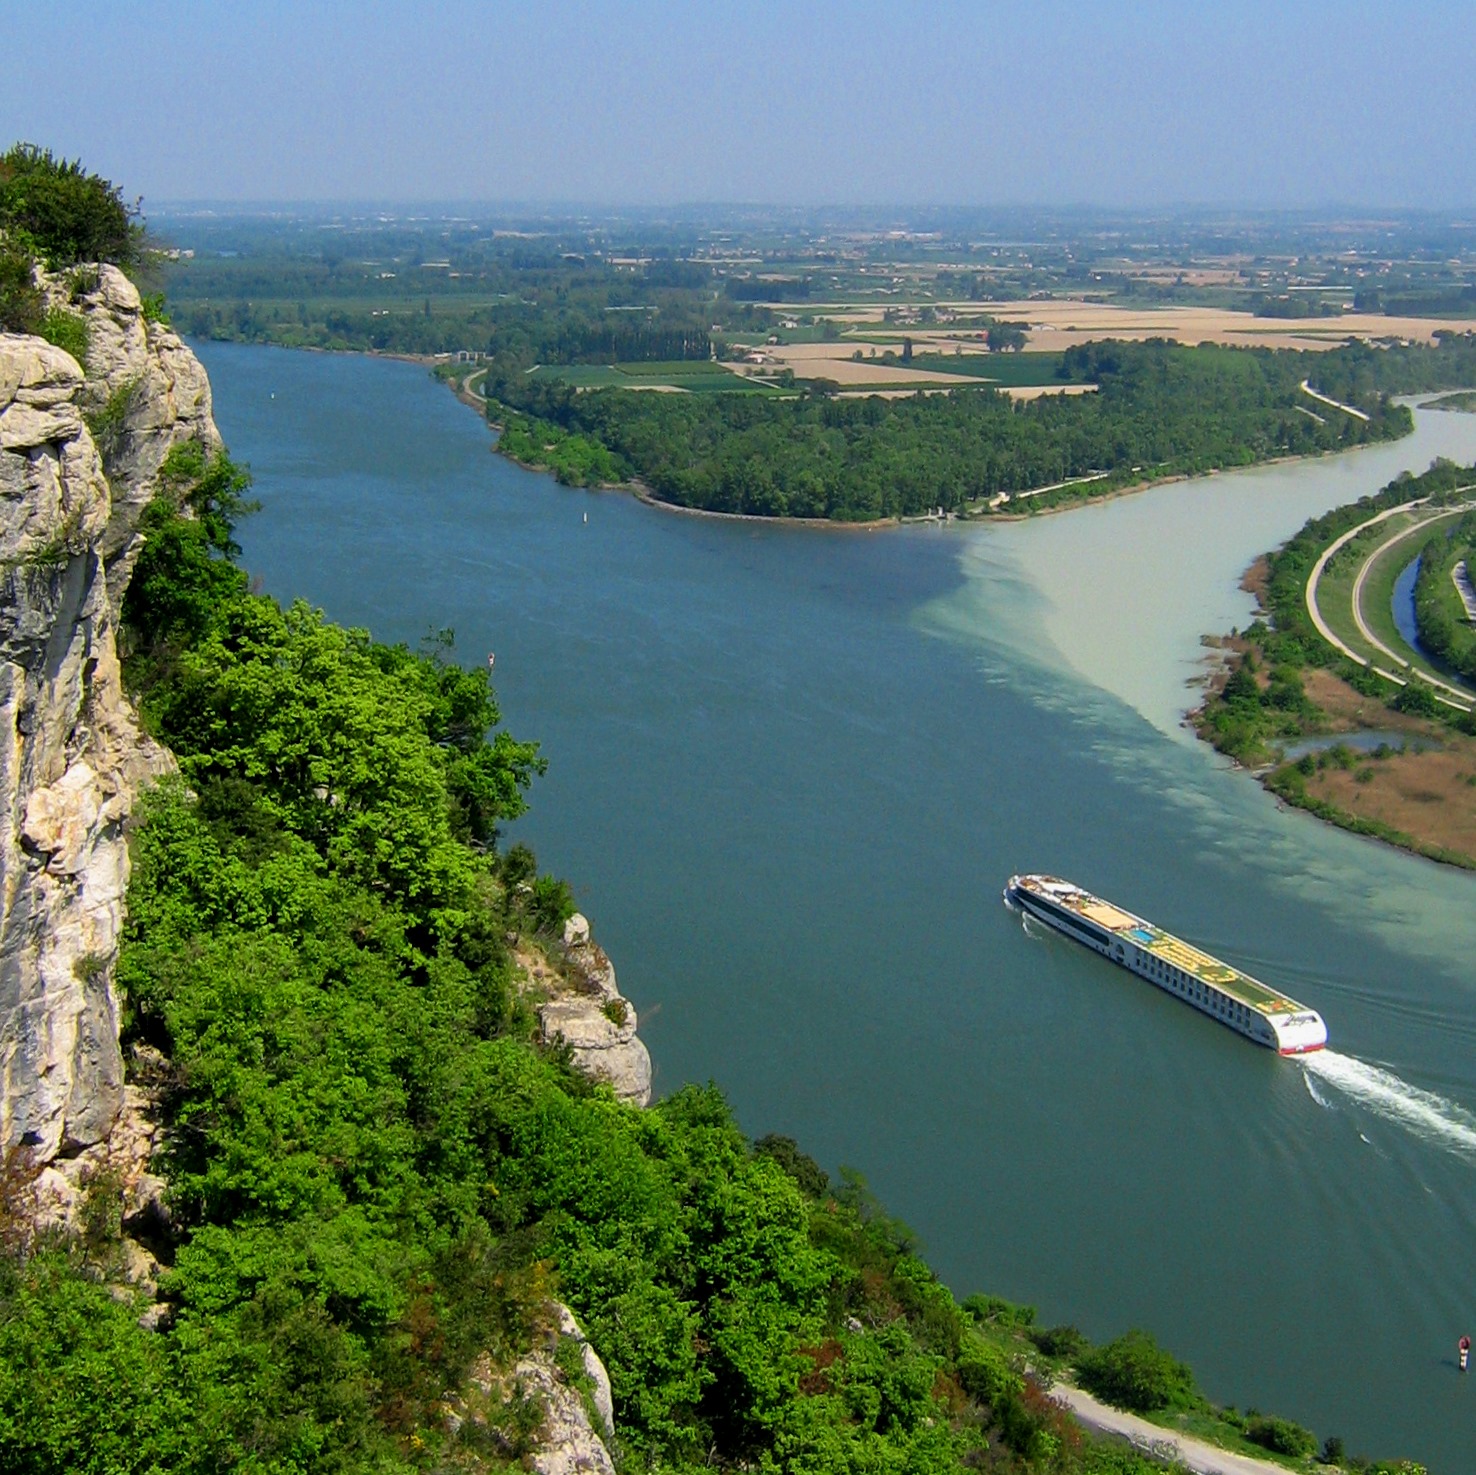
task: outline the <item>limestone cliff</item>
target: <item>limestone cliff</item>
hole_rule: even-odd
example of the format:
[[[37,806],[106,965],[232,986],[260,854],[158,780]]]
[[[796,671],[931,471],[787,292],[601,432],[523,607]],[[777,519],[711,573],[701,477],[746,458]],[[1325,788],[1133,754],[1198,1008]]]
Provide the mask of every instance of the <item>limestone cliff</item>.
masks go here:
[[[137,291],[116,268],[102,267],[91,282],[43,282],[48,297],[83,317],[90,337],[87,368],[38,338],[0,334],[0,889],[0,1151],[21,1147],[42,1171],[36,1185],[44,1218],[68,1219],[87,1171],[125,1151],[129,1162],[116,1164],[131,1181],[144,1172],[151,1134],[125,1093],[113,976],[129,864],[123,830],[142,783],[168,766],[168,756],[141,735],[121,684],[115,637],[117,615],[137,548],[137,526],[164,459],[174,444],[195,437],[211,448],[219,444],[205,371],[173,331],[145,319]]]
[[[574,1066],[594,1079],[609,1083],[617,1096],[643,1108],[650,1102],[652,1073],[650,1055],[637,1034],[637,1016],[634,1006],[618,992],[614,967],[605,951],[592,940],[587,920],[576,912],[566,924],[557,968],[538,961],[523,960],[532,981],[545,996],[536,1005],[542,1037],[549,1042],[559,1038],[571,1049]]]
[[[525,1462],[536,1475],[614,1475],[615,1468],[605,1441],[614,1434],[612,1392],[607,1370],[567,1306],[553,1301],[547,1305],[548,1325],[534,1336],[534,1346],[509,1369],[496,1370],[488,1357],[478,1359],[463,1391],[447,1402],[446,1421],[454,1433],[467,1424],[486,1423],[487,1409],[516,1400],[534,1400],[542,1412],[536,1445]],[[558,1355],[566,1345],[573,1350],[579,1368],[573,1381],[565,1370],[571,1360]]]

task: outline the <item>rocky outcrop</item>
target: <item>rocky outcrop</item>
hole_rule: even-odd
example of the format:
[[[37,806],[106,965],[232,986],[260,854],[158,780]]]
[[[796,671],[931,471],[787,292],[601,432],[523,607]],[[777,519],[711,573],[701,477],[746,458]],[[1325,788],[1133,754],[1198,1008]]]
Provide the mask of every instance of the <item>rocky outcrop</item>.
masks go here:
[[[169,451],[180,441],[195,439],[212,452],[222,444],[213,419],[211,390],[205,370],[193,353],[168,326],[147,320],[138,291],[119,269],[106,264],[97,270],[96,280],[79,285],[76,274],[48,277],[43,284],[49,303],[81,314],[89,329],[87,376],[80,400],[99,428],[111,492],[108,522],[101,548],[115,594],[120,599],[138,547],[136,536],[139,519],[155,491],[158,472]]]
[[[541,1034],[546,1041],[560,1039],[570,1047],[575,1067],[592,1078],[609,1083],[617,1096],[643,1107],[650,1102],[652,1073],[650,1055],[637,1034],[638,1019],[634,1006],[618,992],[614,967],[602,948],[592,940],[587,920],[577,912],[565,925],[562,976],[555,979],[548,998],[537,1005]]]
[[[129,866],[123,830],[141,785],[169,767],[169,756],[142,736],[123,691],[115,638],[116,620],[136,552],[138,521],[171,446],[190,437],[218,446],[205,372],[175,334],[145,320],[137,292],[115,268],[102,267],[94,282],[48,280],[44,289],[86,320],[90,339],[87,373],[67,354],[36,338],[0,334],[0,1152],[19,1147],[42,1170],[34,1185],[41,1218],[65,1222],[74,1214],[85,1180],[108,1167],[142,1179],[138,1155],[149,1134],[125,1091],[113,975]],[[88,421],[105,440],[106,466]]]
[[[614,1465],[605,1442],[613,1433],[612,1395],[608,1373],[568,1307],[554,1302],[549,1306],[551,1324],[509,1371],[498,1372],[485,1354],[473,1367],[466,1392],[450,1403],[446,1419],[453,1433],[472,1422],[488,1423],[488,1409],[518,1400],[534,1399],[543,1414],[536,1448],[527,1456],[527,1467],[541,1475],[614,1475]],[[580,1370],[573,1381],[565,1370],[575,1360]],[[567,1347],[575,1356],[560,1355]]]

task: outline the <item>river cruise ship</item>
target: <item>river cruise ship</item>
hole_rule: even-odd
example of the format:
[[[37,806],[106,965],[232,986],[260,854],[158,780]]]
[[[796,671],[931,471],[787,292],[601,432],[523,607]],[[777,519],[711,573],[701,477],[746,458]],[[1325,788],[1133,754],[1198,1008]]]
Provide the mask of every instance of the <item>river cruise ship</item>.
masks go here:
[[[1255,1042],[1287,1056],[1323,1049],[1327,1038],[1326,1026],[1318,1013],[1142,919],[1064,880],[1036,874],[1012,876],[1004,892],[1005,903],[1043,922],[1188,1003]]]

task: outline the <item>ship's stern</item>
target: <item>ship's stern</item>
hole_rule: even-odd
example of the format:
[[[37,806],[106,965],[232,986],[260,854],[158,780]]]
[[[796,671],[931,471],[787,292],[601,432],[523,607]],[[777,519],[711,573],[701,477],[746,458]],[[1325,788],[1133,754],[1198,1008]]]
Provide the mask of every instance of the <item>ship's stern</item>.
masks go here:
[[[1277,1048],[1281,1055],[1300,1055],[1310,1053],[1324,1048],[1327,1042],[1327,1031],[1324,1021],[1315,1011],[1305,1010],[1294,1015],[1278,1017],[1272,1021],[1277,1038]]]

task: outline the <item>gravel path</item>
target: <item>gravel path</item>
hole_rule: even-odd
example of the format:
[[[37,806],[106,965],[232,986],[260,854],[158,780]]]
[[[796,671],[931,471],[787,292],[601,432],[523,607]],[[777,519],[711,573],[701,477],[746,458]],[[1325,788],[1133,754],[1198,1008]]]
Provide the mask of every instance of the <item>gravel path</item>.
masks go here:
[[[1103,1404],[1086,1392],[1065,1384],[1056,1384],[1050,1391],[1050,1397],[1068,1408],[1080,1423],[1095,1431],[1120,1435],[1143,1454],[1169,1461],[1176,1460],[1195,1475],[1287,1475],[1286,1466],[1224,1450],[1188,1435],[1173,1433],[1134,1415]]]

